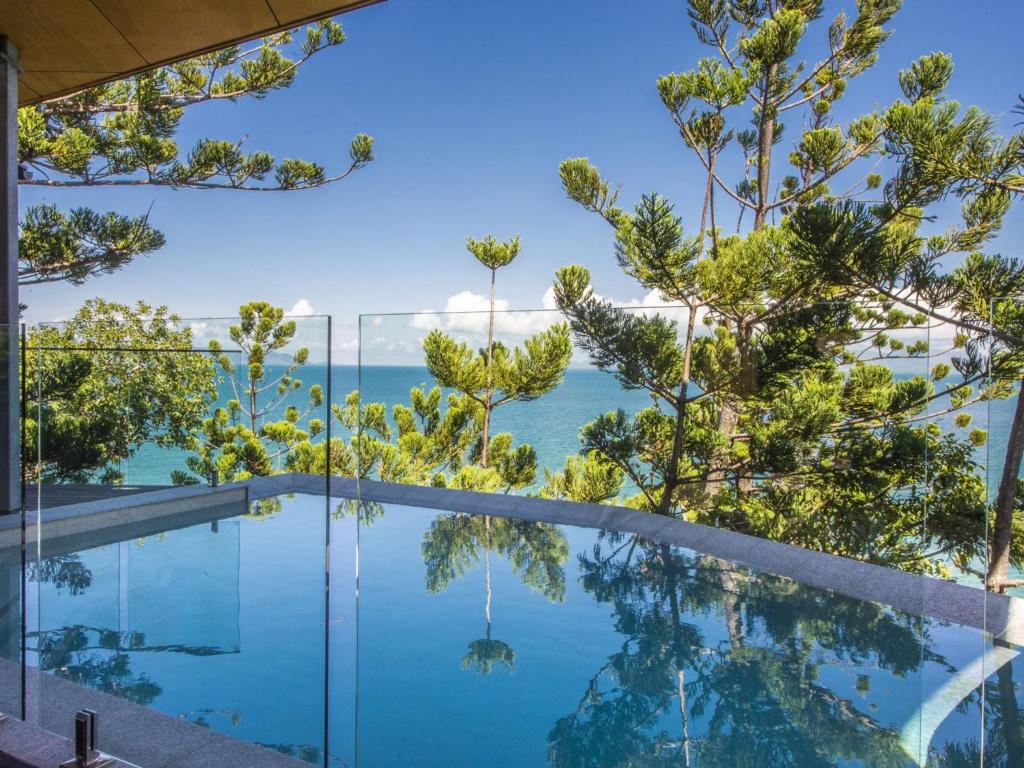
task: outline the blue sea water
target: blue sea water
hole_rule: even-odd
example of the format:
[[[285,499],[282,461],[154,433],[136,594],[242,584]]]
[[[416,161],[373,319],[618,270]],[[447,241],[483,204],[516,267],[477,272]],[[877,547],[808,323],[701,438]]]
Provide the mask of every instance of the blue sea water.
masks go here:
[[[634,413],[651,403],[645,391],[624,391],[613,376],[590,368],[573,368],[568,371],[562,384],[551,393],[535,401],[509,403],[495,411],[494,430],[511,432],[518,443],[530,443],[537,452],[540,481],[544,470],[554,471],[563,467],[566,457],[579,451],[579,429],[600,414],[622,407],[628,413]],[[332,366],[331,399],[343,404],[346,394],[358,389],[362,392],[362,402],[383,402],[390,406],[396,403],[409,404],[409,390],[416,386],[433,386],[433,380],[425,367],[412,366]],[[992,493],[997,486],[1002,468],[1015,399],[976,404],[970,408],[974,425],[989,431],[988,443],[975,455]],[[125,466],[126,482],[134,484],[167,484],[173,470],[185,470],[186,453],[145,444]],[[317,384],[327,390],[327,366],[307,364],[297,375],[306,387]],[[231,385],[222,382],[219,406],[231,397]],[[327,419],[327,404],[309,415]],[[284,403],[304,404],[301,396],[293,396]],[[938,401],[932,411],[940,411],[944,406]],[[335,421],[334,429],[344,431]],[[948,424],[950,416],[942,419]]]
[[[600,414],[620,407],[632,413],[648,405],[651,399],[642,391],[623,391],[612,376],[591,369],[572,369],[567,372],[564,382],[553,392],[535,401],[510,403],[495,410],[494,430],[511,432],[518,443],[529,443],[537,452],[540,479],[544,469],[557,470],[564,465],[566,457],[579,451],[579,429]],[[361,368],[354,366],[332,366],[331,397],[335,403],[343,403],[347,394],[358,389],[364,403],[376,402],[409,404],[411,387],[434,385],[427,368],[410,366],[378,366]],[[133,484],[167,484],[172,471],[185,468],[185,453],[145,444],[124,467],[127,482]],[[306,387],[318,384],[326,390],[326,365],[307,365],[297,375]],[[219,405],[231,397],[231,385],[222,384]],[[310,415],[327,419],[326,405]],[[288,402],[302,406],[302,396],[293,396]],[[332,428],[343,431],[336,421]]]

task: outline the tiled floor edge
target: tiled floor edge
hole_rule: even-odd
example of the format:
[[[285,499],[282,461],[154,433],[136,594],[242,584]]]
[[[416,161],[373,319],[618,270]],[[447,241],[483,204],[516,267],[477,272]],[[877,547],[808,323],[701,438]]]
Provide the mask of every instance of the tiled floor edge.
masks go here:
[[[53,768],[61,763],[74,757],[73,743],[68,739],[12,717],[0,721],[0,768]],[[109,768],[133,768],[128,764],[116,760]]]
[[[74,756],[73,743],[63,734],[70,730],[75,711],[86,708],[98,713],[98,749],[122,758],[114,764],[118,768],[218,768],[224,758],[231,766],[244,765],[248,768],[302,768],[309,765],[272,749],[240,740],[179,717],[166,714],[126,699],[93,689],[31,667],[28,679],[28,723],[12,717],[0,724],[0,768],[4,768],[6,759],[12,765],[36,768],[55,768],[62,761]],[[16,664],[5,660],[4,665]],[[17,722],[19,727],[8,727]]]

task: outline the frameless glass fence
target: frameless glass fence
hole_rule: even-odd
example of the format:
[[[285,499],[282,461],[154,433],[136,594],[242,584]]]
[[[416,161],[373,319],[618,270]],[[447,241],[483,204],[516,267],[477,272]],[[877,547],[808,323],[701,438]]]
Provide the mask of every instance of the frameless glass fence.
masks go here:
[[[0,472],[6,498],[0,509],[0,714],[22,718],[24,681],[22,659],[22,650],[24,567],[22,540],[24,528],[24,514],[21,509],[22,482],[16,467],[10,465]],[[0,325],[0,386],[10,399],[4,404],[4,414],[18,414],[18,399],[21,359],[23,327]],[[18,435],[17,420],[5,425],[0,439],[17,457]]]
[[[163,765],[198,747],[227,761],[267,764],[268,756],[327,765],[331,626],[353,626],[347,601],[328,599],[332,549],[341,563],[354,563],[355,524],[326,496],[330,393],[330,319],[325,317],[283,318],[270,308],[257,308],[237,318],[189,320],[165,318],[126,328],[118,319],[97,326],[45,327],[29,337],[26,372],[35,389],[26,422],[38,436],[26,444],[37,460],[25,465],[39,489],[31,519],[26,567],[25,671],[30,682],[26,713],[28,720],[67,737],[73,735],[74,713],[83,708],[98,712],[100,750],[142,766]],[[308,493],[293,493],[276,483],[242,484],[287,473],[307,475]],[[334,588],[354,599],[354,570],[338,571]],[[165,487],[159,504],[133,493]],[[133,334],[166,343],[129,347]],[[100,445],[78,440],[92,434],[105,435]],[[78,475],[64,470],[76,462],[82,469]]]
[[[925,530],[924,495],[928,447],[925,428],[951,400],[939,390],[955,387],[948,357],[932,354],[927,322],[891,307],[826,303],[811,306],[696,308],[691,331],[688,307],[679,306],[629,307],[596,306],[571,314],[555,310],[367,315],[360,319],[358,393],[362,407],[347,414],[364,445],[357,472],[370,478],[511,492],[582,501],[611,501],[759,535],[826,552],[923,571],[929,552],[916,545]],[[944,433],[965,440],[960,424],[949,421]],[[890,466],[901,468],[869,483]]]
[[[25,452],[31,488],[42,487],[40,499],[48,506],[164,486],[230,482],[234,479],[275,474],[294,468],[315,472],[316,454],[308,448],[323,443],[331,427],[328,415],[329,319],[325,317],[279,318],[270,310],[238,318],[181,319],[156,312],[140,317],[82,320],[34,329],[29,335],[25,397],[29,414]]]
[[[42,481],[25,529],[24,649],[27,718],[65,735],[82,706],[100,712],[100,748],[146,767],[174,759],[153,734],[173,734],[171,751],[205,737],[211,750],[247,744],[317,765],[479,765],[499,754],[508,765],[607,765],[661,759],[690,766],[761,765],[1014,765],[1020,698],[1016,584],[999,594],[984,591],[996,548],[998,479],[1011,439],[1020,373],[982,324],[962,329],[890,304],[845,302],[803,306],[617,307],[596,304],[570,311],[451,313],[363,316],[356,359],[336,359],[331,347],[355,354],[351,339],[332,340],[326,318],[298,318],[283,336],[257,318],[169,322],[168,333],[188,332],[188,348],[128,347],[122,328],[106,328],[120,343],[98,347],[98,329],[43,328],[24,347],[29,426],[27,484]],[[155,485],[172,485],[174,469],[189,472],[208,501],[68,525],[68,509],[50,512],[72,483],[55,475],[48,445],[73,453],[90,445],[50,438],[116,430],[148,409],[146,381],[184,380],[182,366],[210,375],[186,450],[162,465],[172,425],[158,425],[120,459],[89,465],[115,492],[152,470]],[[611,530],[518,520],[474,496],[473,514],[356,498],[328,496],[327,470],[338,477],[626,507],[704,524],[690,549]],[[231,491],[232,479],[286,473],[315,476],[302,493]],[[81,486],[108,497],[91,475]],[[222,489],[205,488],[215,467]],[[1007,582],[1018,578],[1012,547]]]
[[[986,757],[986,765],[1011,765],[1024,761],[1024,732],[1021,727],[1021,714],[1024,701],[1021,682],[1024,678],[1024,660],[1021,655],[1024,639],[1020,629],[1020,602],[1023,597],[1024,560],[1021,556],[1020,517],[1024,495],[1023,473],[1020,461],[1024,439],[1024,401],[1021,390],[1022,377],[1021,354],[1023,348],[1019,298],[996,298],[989,303],[988,312],[970,317],[962,331],[962,340],[974,357],[981,360],[984,380],[982,404],[988,438],[983,449],[987,452],[985,484],[988,510],[985,555],[975,563],[977,583],[987,585],[985,615],[990,645],[985,667],[986,685],[978,700],[986,725],[979,745]]]
[[[469,711],[550,712],[534,729],[533,756],[522,763],[583,764],[600,744],[612,763],[660,753],[670,744],[698,765],[724,765],[742,751],[756,761],[767,723],[757,725],[757,700],[786,682],[793,707],[771,710],[788,735],[777,742],[793,765],[813,754],[827,763],[922,765],[979,753],[993,723],[984,700],[1012,657],[987,634],[983,580],[989,534],[988,461],[994,450],[984,352],[959,329],[897,302],[828,302],[812,305],[615,307],[595,299],[560,311],[414,313],[360,317],[358,410],[348,410],[358,475],[372,480],[626,506],[791,545],[836,559],[742,545],[736,562],[685,550],[662,551],[640,538],[566,528],[501,530],[509,522],[477,503],[474,516],[389,508],[360,532],[360,750],[384,765],[422,744],[467,766],[482,757],[440,736],[432,717],[469,718]],[[434,686],[410,691],[422,728],[405,740],[380,740],[372,715],[402,683],[385,658],[405,655],[405,637],[428,638],[429,674]],[[589,657],[568,637],[547,647],[536,638],[557,636],[560,622],[589,636],[608,636],[610,647],[660,647],[663,676],[654,681],[616,678],[628,663],[651,665],[656,660],[595,654],[590,674],[575,670],[579,697],[523,680],[567,672],[566,647],[578,661]],[[625,629],[665,609],[673,627],[665,637]],[[498,582],[509,594],[502,635],[493,619]],[[604,606],[623,612],[618,625],[579,616]],[[714,683],[742,668],[748,685],[716,691]],[[522,740],[491,722],[499,753]],[[469,627],[476,581],[484,631]],[[629,726],[615,745],[604,717]],[[405,546],[398,574],[386,552]],[[546,592],[547,578],[563,585],[554,601]],[[418,630],[397,636],[398,621],[410,621]],[[400,591],[405,609],[399,618],[390,609]],[[628,578],[638,558],[645,569]]]

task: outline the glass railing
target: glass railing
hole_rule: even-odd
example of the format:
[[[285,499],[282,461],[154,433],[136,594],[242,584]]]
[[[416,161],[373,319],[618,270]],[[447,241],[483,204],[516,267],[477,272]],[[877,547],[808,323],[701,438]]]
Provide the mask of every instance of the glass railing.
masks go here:
[[[573,318],[556,310],[366,315],[360,322],[359,425],[364,444],[358,473],[370,478],[585,501],[613,502],[734,529],[812,549],[919,572],[945,574],[950,563],[919,544],[928,533],[924,490],[927,480],[929,422],[962,448],[984,411],[977,402],[951,404],[963,381],[949,363],[957,350],[934,350],[929,322],[888,307],[829,303],[802,307],[737,307],[696,311],[689,344],[686,306],[618,307]],[[983,452],[971,451],[974,471],[984,473]],[[975,420],[969,426],[955,417],[969,407]],[[673,439],[681,439],[673,465]]]
[[[299,446],[325,441],[329,431],[329,318],[308,316],[282,319],[278,328],[258,329],[258,317],[247,327],[241,318],[182,319],[160,315],[130,320],[81,321],[43,326],[29,333],[25,400],[30,414],[26,450],[31,486],[39,485],[45,507],[104,495],[92,486],[128,492],[165,486],[229,482],[234,479],[280,473],[291,468]]]
[[[22,499],[24,484],[17,468],[9,466],[0,470],[0,481],[4,497],[0,503],[0,714],[21,718],[24,714],[24,672],[22,646],[24,623],[24,560],[23,537],[25,533],[25,516]],[[12,415],[17,419],[22,359],[24,327],[0,325],[0,387],[8,392],[11,399],[0,410],[4,416]],[[0,442],[6,450],[13,450],[16,457],[19,431],[16,422],[0,426]]]
[[[970,341],[972,355],[980,360],[985,379],[985,398],[982,404],[988,434],[985,483],[988,509],[984,557],[978,558],[974,568],[978,585],[987,584],[984,608],[989,647],[983,666],[986,683],[977,705],[986,724],[978,744],[986,757],[985,765],[1010,765],[1024,760],[1024,734],[1020,726],[1024,697],[1021,693],[1024,670],[1020,601],[1024,596],[1024,559],[1021,548],[1021,513],[1024,508],[1024,472],[1019,458],[1024,435],[1024,395],[1022,391],[1021,345],[1013,337],[1020,337],[1019,298],[991,300],[987,318],[983,314],[963,333]]]
[[[1013,725],[1021,706],[1020,564],[1011,546],[1005,594],[989,592],[999,524],[996,506],[1019,394],[1017,363],[985,329],[1001,317],[956,329],[896,307],[866,302],[698,309],[670,306],[362,316],[357,365],[335,361],[328,318],[304,317],[270,354],[255,352],[243,319],[169,320],[158,343],[127,343],[154,328],[66,325],[28,329],[24,354],[26,515],[11,547],[0,546],[0,664],[11,662],[14,698],[28,720],[70,737],[75,710],[99,711],[103,750],[144,766],[172,758],[146,732],[226,737],[317,765],[380,765],[440,754],[452,765],[478,765],[490,754],[519,754],[525,764],[590,765],[597,753],[611,765],[657,755],[692,765],[728,765],[732,755],[762,756],[768,739],[791,757],[838,765],[997,765],[1022,743]],[[800,547],[790,551],[730,543],[730,557],[597,528],[606,511],[590,505],[594,528],[525,522],[494,513],[476,496],[470,513],[420,509],[409,494],[397,505],[347,495],[354,486],[331,477],[628,507]],[[196,483],[194,499],[151,515],[122,512],[76,528],[66,507],[124,492]],[[239,479],[292,473],[324,478],[300,491],[209,489]],[[388,726],[396,706],[404,713],[401,735]]]
[[[920,764],[976,748],[992,723],[990,698],[1013,667],[1016,651],[988,636],[983,580],[990,545],[991,463],[1002,463],[1011,402],[991,386],[982,348],[968,332],[896,305],[867,302],[792,306],[699,308],[688,341],[689,310],[686,306],[600,307],[563,313],[555,310],[362,315],[360,322],[358,444],[360,477],[392,482],[630,506],[847,558],[792,570],[783,560],[762,567],[860,600],[897,606],[863,622],[878,623],[878,638],[868,629],[858,650],[835,642],[821,653],[868,654],[896,676],[890,681],[849,664],[856,683],[848,702],[880,710],[864,719],[880,729],[892,729],[901,752]],[[454,572],[483,560],[488,547],[474,534],[453,538],[470,549]],[[373,568],[382,559],[364,556],[361,570],[362,594],[393,577]],[[843,564],[852,559],[909,576],[897,582]],[[371,604],[360,611],[362,644],[377,638]],[[755,622],[760,610],[753,596],[728,609]],[[871,685],[898,687],[900,704],[878,701]],[[903,646],[878,645],[885,623],[903,637]],[[941,583],[953,581],[978,593],[942,591]],[[832,692],[843,701],[848,696],[838,681]],[[361,669],[363,690],[377,688]],[[680,426],[679,447],[673,459],[673,441]],[[1017,609],[1000,602],[1002,616]],[[453,524],[477,525],[456,515]],[[367,526],[363,543],[377,535]]]
[[[33,503],[25,567],[24,671],[28,679],[27,720],[69,738],[74,735],[74,713],[85,708],[97,713],[101,750],[139,765],[161,765],[201,743],[213,755],[246,743],[324,766],[327,752],[330,521],[336,507],[326,494],[330,437],[330,319],[325,317],[269,318],[256,315],[215,319],[144,318],[144,322],[82,322],[31,329],[26,348],[26,416],[25,467]],[[241,486],[236,483],[290,473],[314,475],[313,495],[282,492],[272,485]],[[332,544],[341,561],[354,562],[355,531]],[[336,575],[337,590],[353,593],[354,572]],[[164,490],[158,504],[132,494]]]

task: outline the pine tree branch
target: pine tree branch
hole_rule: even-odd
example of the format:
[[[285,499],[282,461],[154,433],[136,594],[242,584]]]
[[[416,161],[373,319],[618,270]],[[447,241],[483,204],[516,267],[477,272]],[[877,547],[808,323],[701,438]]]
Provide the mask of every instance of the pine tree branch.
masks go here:
[[[91,176],[78,180],[31,179],[18,182],[22,185],[56,188],[109,187],[162,186],[177,189],[225,189],[255,192],[272,192],[293,191],[319,188],[343,180],[366,163],[355,161],[343,172],[312,183],[300,183],[293,186],[258,186],[220,182],[190,181],[177,181],[166,178],[152,177],[141,179],[99,179]]]
[[[742,206],[753,210],[757,207],[755,204],[739,195],[724,182],[716,172],[714,172],[706,158],[702,154],[695,139],[684,121],[682,121],[673,111],[672,116],[673,121],[677,126],[684,137],[686,143],[695,153],[707,172],[712,176],[721,189]]]
[[[819,178],[795,192],[768,205],[766,210],[772,210],[789,204],[825,183],[852,164],[857,159],[871,150],[882,136],[882,132],[878,131],[871,140],[855,147],[845,159],[833,168],[823,173]]]
[[[148,102],[141,111],[157,112],[185,108],[209,101],[234,100],[252,95],[261,95],[271,90],[286,86],[300,67],[318,53],[333,45],[323,45],[308,52],[277,73],[272,83],[259,86],[243,88],[228,92],[214,93],[212,88],[216,83],[215,74],[221,70],[245,60],[263,50],[265,46],[261,45],[241,52],[227,66],[211,66],[207,76],[207,85],[202,91],[192,94],[160,94],[154,102]],[[84,89],[38,105],[39,110],[48,117],[58,117],[66,115],[83,116],[140,111],[140,106],[137,101],[111,102],[77,105],[67,103],[92,89]]]

